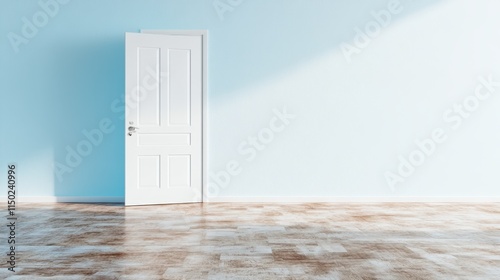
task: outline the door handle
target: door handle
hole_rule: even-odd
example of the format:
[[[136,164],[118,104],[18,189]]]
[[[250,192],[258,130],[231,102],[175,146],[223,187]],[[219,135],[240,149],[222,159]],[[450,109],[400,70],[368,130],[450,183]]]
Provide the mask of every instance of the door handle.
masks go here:
[[[128,136],[132,136],[132,134],[136,132],[136,130],[140,129],[138,127],[130,126],[128,128]]]

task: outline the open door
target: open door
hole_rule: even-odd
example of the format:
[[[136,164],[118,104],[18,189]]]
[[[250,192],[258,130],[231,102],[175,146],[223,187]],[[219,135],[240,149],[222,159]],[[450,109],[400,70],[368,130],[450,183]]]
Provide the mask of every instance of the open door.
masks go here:
[[[204,93],[203,48],[203,35],[176,35],[133,33],[126,33],[126,71],[125,158],[125,205],[137,205],[202,202],[203,178],[203,98]]]

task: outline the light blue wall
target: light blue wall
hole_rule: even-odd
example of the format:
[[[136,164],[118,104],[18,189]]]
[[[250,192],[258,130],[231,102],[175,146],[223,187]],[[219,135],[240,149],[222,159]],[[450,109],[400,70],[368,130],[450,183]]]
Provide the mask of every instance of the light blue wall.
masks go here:
[[[500,136],[499,123],[500,91],[484,99],[459,127],[453,128],[455,121],[442,119],[447,110],[474,93],[480,75],[500,80],[500,43],[497,31],[500,21],[496,13],[500,7],[498,1],[436,0],[391,2],[380,0],[335,1],[319,0],[249,0],[245,1],[179,0],[60,0],[59,9],[16,53],[12,43],[12,32],[22,36],[24,16],[31,21],[43,10],[39,3],[53,2],[49,0],[0,0],[0,55],[1,113],[1,166],[17,161],[20,171],[20,195],[28,196],[124,196],[124,134],[120,112],[112,109],[112,104],[120,104],[124,94],[124,33],[147,29],[209,29],[209,162],[211,196],[500,196],[498,169],[500,158]],[[399,154],[406,158],[419,147],[413,142],[429,137],[434,129],[442,129],[446,137],[415,171],[392,189],[386,181],[387,171],[398,176]],[[67,147],[75,149],[86,138],[81,131],[97,129],[102,119],[109,119],[114,129],[69,173],[62,174],[62,181],[55,174],[56,163],[66,163]],[[346,59],[346,44],[356,47],[358,28],[365,31],[374,21],[373,12],[390,11],[389,5],[396,5],[398,12],[392,13],[390,22],[363,42],[358,42],[359,52]],[[270,122],[284,107],[294,118],[278,132],[270,130]],[[260,136],[270,141],[256,148],[249,143],[249,137]],[[220,17],[214,3],[227,3],[234,5]],[[237,172],[227,172],[227,163],[238,165]],[[5,178],[6,166],[1,172],[1,181]]]

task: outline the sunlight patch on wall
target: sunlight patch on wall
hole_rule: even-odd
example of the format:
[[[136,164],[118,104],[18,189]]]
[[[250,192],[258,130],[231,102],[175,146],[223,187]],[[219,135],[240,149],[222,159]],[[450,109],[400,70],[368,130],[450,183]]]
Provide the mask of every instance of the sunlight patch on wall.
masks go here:
[[[500,82],[500,56],[497,51],[500,47],[500,40],[492,35],[500,24],[498,17],[480,17],[490,13],[491,2],[446,1],[438,5],[398,21],[389,26],[359,55],[347,62],[339,47],[285,72],[279,73],[272,81],[235,92],[223,100],[210,103],[210,171],[216,173],[230,160],[244,160],[238,148],[242,141],[254,136],[269,122],[273,108],[285,108],[296,117],[282,134],[276,134],[272,143],[259,150],[259,157],[245,165],[240,172],[219,195],[303,195],[409,195],[422,196],[484,194],[498,192],[496,186],[500,182],[493,167],[500,158],[500,152],[494,140],[484,141],[477,138],[500,140],[497,124],[500,119],[494,112],[500,107],[500,95],[489,99],[461,130],[448,134],[451,139],[394,194],[384,180],[384,172],[396,166],[398,154],[407,154],[415,148],[415,140],[428,137],[432,129],[443,124],[442,114],[445,110],[473,92],[480,76],[494,75]],[[464,21],[463,17],[473,9],[475,13],[470,21]],[[487,161],[476,158],[478,154],[488,154]]]

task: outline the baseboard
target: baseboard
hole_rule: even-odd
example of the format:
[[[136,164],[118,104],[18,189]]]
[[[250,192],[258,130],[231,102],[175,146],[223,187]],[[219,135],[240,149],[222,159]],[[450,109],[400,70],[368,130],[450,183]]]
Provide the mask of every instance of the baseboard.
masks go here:
[[[491,203],[500,202],[500,197],[481,197],[477,196],[469,197],[387,197],[375,196],[371,197],[329,196],[307,197],[299,197],[283,196],[281,197],[210,197],[204,202],[225,203],[369,203],[400,202],[443,203],[451,202],[462,203]],[[112,196],[27,196],[17,198],[18,202],[41,203],[54,203],[58,202],[63,203],[124,203],[124,197]],[[4,203],[8,199],[4,196],[0,196],[0,202]]]
[[[124,203],[124,197],[106,196],[23,196],[16,198],[19,203],[27,202],[32,203],[54,203],[58,202],[63,203]],[[7,201],[7,198],[3,195],[0,199],[1,202]]]
[[[431,203],[448,202],[477,203],[500,202],[500,197],[481,197],[477,196],[467,197],[407,197],[388,197],[376,196],[366,197],[344,196],[329,196],[307,197],[290,197],[287,196],[283,197],[209,197],[207,202],[248,203],[320,203],[324,202],[327,203],[331,202],[340,203],[371,203],[394,202],[414,202]]]

